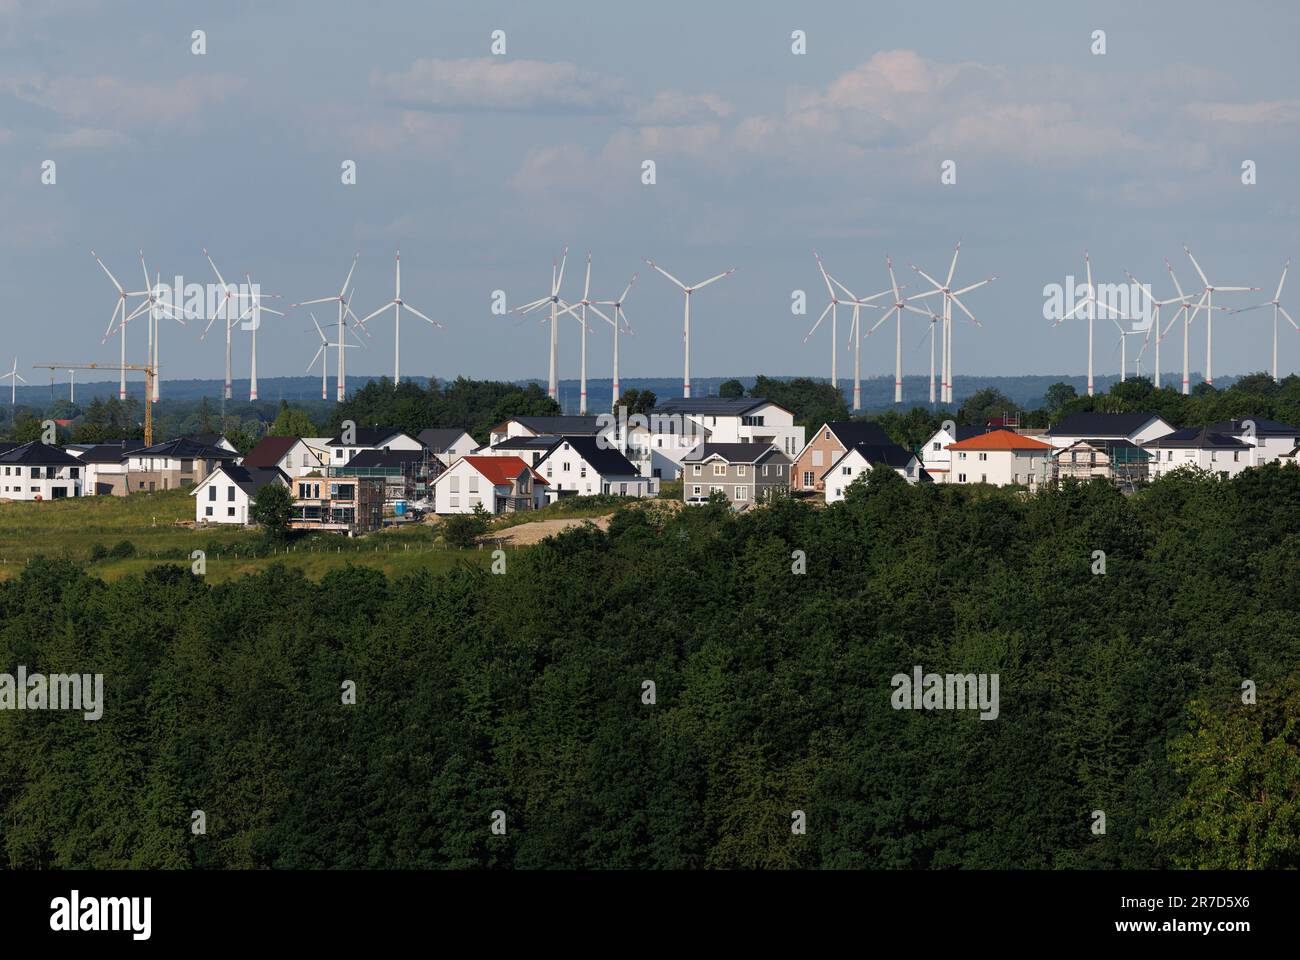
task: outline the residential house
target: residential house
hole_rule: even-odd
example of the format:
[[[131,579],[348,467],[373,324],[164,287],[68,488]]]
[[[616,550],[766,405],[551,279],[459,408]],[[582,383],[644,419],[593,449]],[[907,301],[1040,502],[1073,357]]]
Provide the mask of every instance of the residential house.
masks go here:
[[[1091,438],[1077,441],[1054,453],[1055,477],[1059,479],[1071,478],[1079,480],[1105,479],[1127,490],[1149,479],[1150,452],[1126,439]]]
[[[81,496],[84,482],[84,464],[57,446],[33,441],[13,448],[0,455],[0,497],[11,500],[30,501],[45,501]]]
[[[1144,445],[1150,455],[1149,470],[1152,480],[1188,465],[1209,471],[1223,478],[1234,476],[1253,465],[1256,448],[1242,439],[1213,431],[1207,427],[1188,427],[1167,434]]]
[[[538,509],[545,504],[547,480],[518,457],[469,455],[456,461],[434,481],[434,509],[440,514],[471,513],[480,505],[489,515]]]
[[[1033,489],[1049,478],[1052,461],[1052,444],[1004,429],[997,429],[949,444],[951,462],[949,474],[934,478],[942,483],[1008,485],[1015,484],[1026,485]]]
[[[705,443],[699,445],[683,459],[683,499],[688,504],[706,503],[713,492],[722,492],[736,509],[744,509],[764,500],[775,491],[788,490],[793,459],[772,444],[750,443],[735,443],[719,444]]]
[[[326,472],[330,475],[343,474],[361,477],[380,477],[384,479],[386,506],[395,506],[398,500],[417,501],[431,500],[433,493],[433,480],[446,469],[440,458],[425,446],[417,450],[364,450],[357,453],[346,467],[329,467]]]
[[[849,449],[860,443],[876,446],[890,446],[894,443],[878,424],[870,421],[836,421],[824,423],[818,428],[794,458],[790,485],[792,493],[799,495],[820,494],[825,490],[822,480],[830,466],[840,459]]]
[[[843,499],[849,485],[862,476],[870,474],[877,464],[884,464],[891,468],[909,484],[933,482],[922,466],[921,461],[916,455],[896,444],[890,443],[882,445],[863,442],[854,445],[837,458],[829,468],[822,472],[819,479],[826,503],[832,503]]]
[[[1269,419],[1257,417],[1243,417],[1227,421],[1210,424],[1207,428],[1210,432],[1235,437],[1254,447],[1254,466],[1280,459],[1300,444],[1300,428]]]
[[[755,444],[775,446],[788,460],[792,460],[805,445],[805,428],[794,424],[794,413],[777,403],[761,398],[731,398],[708,397],[666,400],[649,413],[648,448],[640,450],[640,468],[650,470],[650,475],[676,480],[686,459],[700,444]]]
[[[600,430],[599,418],[595,416],[516,416],[490,428],[489,447],[513,437],[526,436],[596,435]]]
[[[328,457],[327,467],[345,467],[356,454],[364,450],[420,450],[423,446],[418,440],[399,430],[385,427],[357,427],[347,436],[339,435],[329,439],[326,446]]]
[[[85,446],[79,452],[69,451],[85,465],[83,496],[107,495],[124,496],[130,492],[128,481],[128,458],[130,451],[144,445],[138,441],[119,441]]]
[[[988,427],[955,425],[952,421],[947,421],[922,445],[921,456],[924,468],[933,481],[942,483],[947,481],[951,463],[950,445],[988,432]]]
[[[309,477],[295,478],[290,484],[294,494],[294,517],[290,527],[297,529],[346,533],[350,535],[378,530],[383,524],[385,496],[385,481],[383,477],[361,477],[347,476]]]
[[[187,437],[182,437],[149,447],[129,451],[127,458],[127,482],[131,492],[174,489],[195,484],[202,481],[213,469],[224,463],[239,463],[239,455],[221,446],[211,446]]]
[[[530,466],[535,467],[560,439],[557,435],[517,435],[478,450],[478,455],[497,456],[517,456]]]
[[[219,465],[193,488],[190,495],[195,497],[196,522],[200,524],[218,523],[243,525],[250,523],[250,506],[260,490],[268,484],[289,485],[290,477],[277,466],[264,467],[241,465],[228,462]]]
[[[632,462],[616,449],[606,447],[601,439],[595,436],[560,436],[538,462],[535,469],[547,479],[547,496],[551,501],[575,495],[613,494],[622,496],[643,497],[658,495],[659,479],[641,476]]]
[[[431,451],[441,461],[444,466],[448,466],[460,457],[473,453],[480,446],[469,433],[459,428],[432,428],[423,430],[415,438]]]
[[[301,438],[292,436],[278,437],[268,436],[259,441],[242,460],[242,465],[248,467],[280,469],[290,478],[323,471],[324,463],[321,454]]]
[[[1042,439],[1059,449],[1066,448],[1081,440],[1125,440],[1142,447],[1149,442],[1172,431],[1174,427],[1161,417],[1150,412],[1120,413],[1084,412],[1066,416],[1043,433]]]

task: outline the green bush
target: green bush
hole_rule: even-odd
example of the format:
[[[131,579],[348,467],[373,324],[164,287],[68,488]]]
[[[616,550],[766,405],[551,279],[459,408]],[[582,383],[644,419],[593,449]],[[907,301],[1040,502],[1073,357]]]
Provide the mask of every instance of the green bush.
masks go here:
[[[133,543],[129,540],[122,540],[115,545],[108,553],[110,557],[121,559],[133,557],[136,553],[136,549]]]

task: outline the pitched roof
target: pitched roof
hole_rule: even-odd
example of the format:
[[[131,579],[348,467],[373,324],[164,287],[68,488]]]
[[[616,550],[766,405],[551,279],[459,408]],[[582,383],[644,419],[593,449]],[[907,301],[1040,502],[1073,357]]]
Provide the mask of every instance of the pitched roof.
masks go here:
[[[425,452],[421,450],[363,450],[358,453],[346,464],[346,469],[361,469],[372,468],[401,467],[411,463],[419,462],[425,459]],[[437,463],[441,467],[441,460]]]
[[[194,488],[191,495],[197,494],[198,490],[205,486],[220,474],[224,474],[232,482],[250,496],[255,496],[260,489],[270,483],[281,480],[287,484],[288,478],[280,468],[270,467],[249,467],[228,463],[220,466]]]
[[[243,465],[249,467],[273,467],[301,440],[297,436],[267,436],[258,442],[243,459]]]
[[[719,444],[705,443],[699,445],[683,458],[684,462],[702,462],[716,456],[730,463],[754,463],[773,454],[783,456],[777,448],[771,444],[755,443],[729,443]]]
[[[1207,427],[1189,427],[1174,431],[1145,444],[1145,447],[1191,449],[1214,449],[1251,450],[1251,445],[1245,443],[1236,437],[1214,431]]]
[[[468,435],[468,431],[460,428],[450,427],[452,428],[428,428],[419,432],[415,438],[435,453],[440,453],[444,452],[462,437]]]
[[[873,466],[879,463],[884,463],[894,469],[905,469],[914,458],[915,454],[894,443],[882,444],[861,443],[849,448],[822,475],[823,480],[849,455],[856,452]]]
[[[637,476],[637,469],[620,451],[614,448],[603,447],[596,436],[577,436],[567,435],[558,438],[543,461],[558,452],[562,453],[564,444],[568,445],[599,474],[603,476]]]
[[[1154,420],[1161,419],[1157,414],[1148,412],[1120,413],[1082,412],[1068,415],[1045,432],[1049,436],[1111,437],[1128,437]]]
[[[78,459],[85,463],[120,463],[138,447],[131,443],[124,441],[115,442],[92,445],[85,450]]]
[[[1050,451],[1053,445],[1004,429],[998,429],[947,445],[949,450],[979,450],[990,451],[1041,450]]]
[[[879,446],[890,445],[894,443],[886,432],[876,421],[851,420],[847,421],[831,421],[823,425],[823,430],[828,429],[847,449],[859,444],[867,444]]]
[[[210,432],[197,432],[183,435],[183,438],[192,440],[198,443],[209,446],[220,446],[222,442],[229,442],[222,434]]]
[[[0,463],[9,464],[45,465],[51,466],[76,465],[82,462],[57,446],[44,444],[37,440],[15,447],[0,455]]]
[[[483,456],[469,455],[461,459],[495,485],[511,485],[525,470],[532,474],[534,482],[548,485],[548,481],[525,463],[521,458],[514,456]]]
[[[352,446],[361,447],[377,447],[382,446],[384,442],[396,436],[405,434],[400,429],[385,427],[357,427],[354,432],[353,442],[349,444],[344,442],[341,435],[336,435],[328,441],[328,445],[334,447]]]
[[[130,451],[130,456],[193,459],[234,459],[239,455],[221,447],[216,447],[205,444],[188,437],[181,437],[149,447]]]
[[[1269,419],[1254,417],[1243,417],[1211,424],[1207,428],[1210,432],[1236,436],[1241,436],[1247,432],[1246,422],[1253,423],[1255,437],[1300,437],[1300,428]]]
[[[549,434],[539,435],[519,435],[508,438],[490,446],[491,450],[548,450],[560,442],[562,437]]]
[[[781,405],[763,398],[754,397],[738,398],[706,397],[702,398],[676,398],[658,402],[652,413],[665,414],[685,414],[739,416],[759,407],[770,404],[786,409]]]
[[[595,416],[516,416],[509,419],[523,426],[537,434],[562,435],[594,435],[600,431],[599,418]]]

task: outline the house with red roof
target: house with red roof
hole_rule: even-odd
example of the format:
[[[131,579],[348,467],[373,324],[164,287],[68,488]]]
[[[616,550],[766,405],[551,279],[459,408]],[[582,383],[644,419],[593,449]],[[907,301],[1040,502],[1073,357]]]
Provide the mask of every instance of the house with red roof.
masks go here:
[[[267,436],[260,440],[243,459],[243,466],[264,469],[279,469],[291,478],[301,477],[314,472],[321,472],[324,468],[323,451],[314,449],[301,438],[294,436]]]
[[[1051,477],[1053,445],[1006,429],[995,429],[947,444],[951,462],[948,472],[935,475],[937,482],[962,484],[1023,485],[1033,489]]]
[[[433,484],[434,511],[439,514],[472,513],[479,504],[489,515],[538,509],[545,504],[548,481],[518,456],[485,456],[471,455],[461,457],[436,478]]]

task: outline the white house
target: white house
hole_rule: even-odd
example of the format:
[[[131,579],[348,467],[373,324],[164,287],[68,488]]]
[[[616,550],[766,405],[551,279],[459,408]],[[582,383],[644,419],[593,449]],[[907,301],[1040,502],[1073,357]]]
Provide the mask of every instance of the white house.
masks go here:
[[[457,459],[475,452],[479,445],[469,433],[459,428],[432,428],[421,431],[415,438],[432,452],[447,467]]]
[[[1081,440],[1126,440],[1136,445],[1141,446],[1173,431],[1173,426],[1156,414],[1144,412],[1124,413],[1083,412],[1066,416],[1044,433],[1043,438],[1058,449],[1064,449]]]
[[[1032,489],[1050,477],[1052,462],[1053,445],[1006,429],[996,429],[947,445],[951,455],[950,472],[935,477],[937,482],[958,484],[1027,485]]]
[[[1151,456],[1148,466],[1149,475],[1152,480],[1185,466],[1197,467],[1211,472],[1223,478],[1231,477],[1256,464],[1256,448],[1242,439],[1213,431],[1207,427],[1188,427],[1168,434],[1144,445]]]
[[[243,459],[242,465],[248,467],[279,469],[292,479],[314,472],[321,472],[325,466],[320,450],[312,447],[300,437],[265,437],[255,445]]]
[[[357,427],[347,436],[340,434],[327,441],[328,466],[336,468],[346,466],[357,453],[363,450],[380,450],[386,452],[393,450],[421,450],[423,445],[416,439],[401,431],[383,427]]]
[[[1258,465],[1280,459],[1300,444],[1300,429],[1280,422],[1258,417],[1243,417],[1227,421],[1211,424],[1206,428],[1209,432],[1237,438],[1254,448],[1254,464]]]
[[[659,479],[640,476],[635,466],[618,449],[608,448],[594,436],[558,436],[537,463],[536,470],[547,479],[547,497],[552,501],[571,495],[613,494],[622,496],[643,497],[658,495]]]
[[[77,459],[56,446],[33,441],[13,448],[0,455],[0,497],[12,500],[33,501],[44,501],[82,496],[85,466]]]
[[[490,428],[489,446],[495,445],[505,440],[516,437],[558,436],[565,435],[594,435],[600,432],[599,418],[595,416],[516,416]]]
[[[195,497],[196,522],[200,524],[217,523],[242,525],[249,523],[249,507],[260,489],[271,482],[289,486],[289,477],[277,467],[249,467],[226,463],[216,468],[194,487],[190,495]]]
[[[889,466],[909,484],[932,481],[915,455],[895,444],[875,445],[868,443],[859,443],[850,448],[841,456],[822,474],[825,502],[832,503],[843,499],[848,486],[864,474],[870,474],[878,462]]]
[[[472,513],[478,504],[489,514],[539,509],[545,502],[547,481],[518,457],[470,455],[457,460],[433,481],[434,509],[438,514]]]
[[[951,457],[949,445],[977,436],[988,431],[986,427],[952,425],[952,429],[948,429],[948,422],[944,423],[924,444],[922,450],[922,460],[924,468],[931,478],[937,482],[946,482],[950,467]]]
[[[681,463],[700,444],[757,444],[773,446],[792,461],[805,446],[805,428],[794,424],[793,412],[774,402],[759,398],[708,398],[671,399],[659,404],[648,416],[647,448],[628,451],[653,476],[675,479],[681,475]],[[634,440],[634,431],[629,430],[629,439]]]
[[[84,465],[83,496],[107,495],[124,496],[129,492],[127,464],[130,450],[141,443],[111,442],[89,446],[74,454]]]

